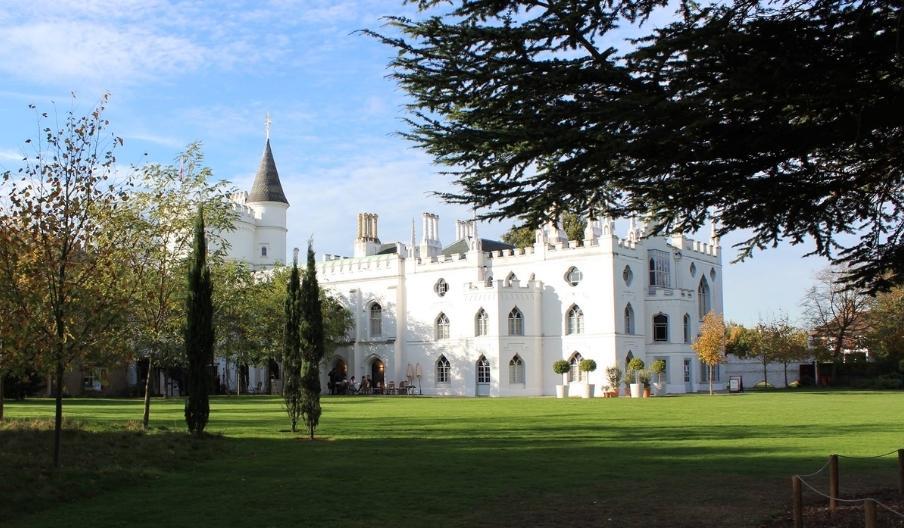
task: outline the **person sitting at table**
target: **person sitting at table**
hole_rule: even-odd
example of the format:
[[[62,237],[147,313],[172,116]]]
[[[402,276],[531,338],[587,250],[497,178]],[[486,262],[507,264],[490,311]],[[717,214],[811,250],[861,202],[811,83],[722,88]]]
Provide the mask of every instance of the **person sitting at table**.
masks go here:
[[[348,393],[351,394],[355,394],[357,393],[359,388],[356,383],[355,378],[355,376],[352,376],[348,384]]]

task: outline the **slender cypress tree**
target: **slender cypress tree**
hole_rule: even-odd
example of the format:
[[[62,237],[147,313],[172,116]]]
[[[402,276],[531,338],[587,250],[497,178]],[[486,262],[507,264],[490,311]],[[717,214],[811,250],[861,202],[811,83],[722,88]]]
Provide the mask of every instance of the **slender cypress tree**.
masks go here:
[[[207,252],[203,212],[200,207],[194,227],[193,251],[188,276],[188,292],[186,298],[186,311],[185,344],[188,361],[188,395],[185,406],[185,417],[190,432],[195,435],[200,435],[206,426],[209,416],[209,367],[213,362],[214,334],[213,325],[212,286],[209,268],[206,259]]]
[[[296,248],[292,269],[287,286],[287,292],[285,302],[284,362],[284,379],[283,394],[286,410],[290,419],[292,432],[296,432],[298,422],[302,412],[301,379],[302,360],[300,335],[301,315],[301,292]]]
[[[320,363],[324,355],[324,335],[319,286],[317,281],[312,241],[309,241],[307,252],[307,265],[300,292],[301,326],[300,338],[303,361],[301,386],[302,411],[311,439],[314,439],[314,432],[318,424],[321,413],[320,398],[321,387],[320,382]]]

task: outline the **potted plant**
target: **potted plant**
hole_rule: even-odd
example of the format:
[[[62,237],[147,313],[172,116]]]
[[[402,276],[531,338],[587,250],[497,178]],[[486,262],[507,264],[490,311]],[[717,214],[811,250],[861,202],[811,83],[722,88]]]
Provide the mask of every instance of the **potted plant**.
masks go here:
[[[631,374],[630,379],[630,391],[632,398],[640,398],[642,394],[642,386],[638,379],[640,373],[645,368],[645,364],[643,360],[639,358],[633,358],[628,365],[628,369]]]
[[[653,362],[651,366],[652,371],[656,376],[657,381],[653,383],[654,395],[658,396],[666,394],[666,386],[663,380],[663,374],[666,368],[666,360],[658,359]]]
[[[638,372],[638,378],[642,387],[642,396],[645,398],[649,398],[651,394],[650,386],[652,377],[652,373],[648,370],[645,369]]]
[[[592,398],[594,394],[594,385],[589,383],[589,374],[597,369],[597,363],[591,359],[582,359],[579,364],[579,370],[584,373],[584,384],[582,398]]]
[[[568,389],[567,374],[569,373],[571,366],[569,362],[563,359],[553,362],[553,370],[555,373],[563,376],[563,384],[559,385],[556,385],[556,398],[568,398]]]
[[[608,396],[613,397],[618,397],[619,388],[622,377],[622,372],[618,366],[614,366],[606,368],[606,373],[609,389]]]

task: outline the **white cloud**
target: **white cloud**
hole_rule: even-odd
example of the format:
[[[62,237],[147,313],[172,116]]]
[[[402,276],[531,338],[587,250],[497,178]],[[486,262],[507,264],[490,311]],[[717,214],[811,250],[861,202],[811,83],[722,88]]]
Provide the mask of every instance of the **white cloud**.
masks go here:
[[[194,69],[204,62],[206,51],[181,37],[156,34],[143,28],[114,28],[87,22],[59,21],[19,25],[5,28],[0,34],[0,71],[12,76],[43,82],[63,80],[76,81],[93,80],[102,84],[126,82],[131,83],[147,81],[162,75],[168,75],[184,69]]]
[[[16,151],[12,150],[4,149],[0,149],[0,161],[18,161],[22,160],[23,156],[22,154]]]

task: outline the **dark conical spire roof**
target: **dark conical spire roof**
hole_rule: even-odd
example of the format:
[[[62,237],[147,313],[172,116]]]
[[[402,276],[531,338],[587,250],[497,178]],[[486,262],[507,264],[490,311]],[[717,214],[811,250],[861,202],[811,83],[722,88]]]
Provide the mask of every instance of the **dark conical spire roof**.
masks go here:
[[[269,139],[267,139],[262,159],[257,172],[247,200],[249,202],[280,202],[289,205],[282,188],[277,169],[273,157],[269,141]]]

